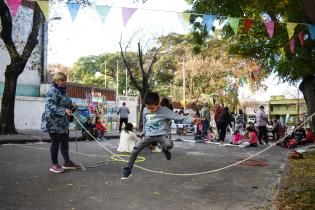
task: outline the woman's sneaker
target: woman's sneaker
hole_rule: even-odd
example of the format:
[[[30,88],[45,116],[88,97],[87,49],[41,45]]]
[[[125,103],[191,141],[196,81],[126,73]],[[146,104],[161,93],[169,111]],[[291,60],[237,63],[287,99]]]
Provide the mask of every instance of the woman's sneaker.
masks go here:
[[[75,169],[79,168],[79,165],[76,164],[72,162],[68,163],[63,164],[62,168],[65,169]]]
[[[63,169],[59,164],[55,164],[50,167],[50,171],[56,173],[61,173],[65,171]]]

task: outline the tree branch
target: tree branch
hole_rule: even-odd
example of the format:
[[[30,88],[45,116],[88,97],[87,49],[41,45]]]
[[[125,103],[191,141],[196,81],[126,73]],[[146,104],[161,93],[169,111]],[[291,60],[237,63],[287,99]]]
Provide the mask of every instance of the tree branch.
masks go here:
[[[143,62],[143,55],[141,47],[140,42],[138,42],[138,51],[139,65],[140,68],[143,76],[144,77],[146,78],[147,77],[147,73],[144,71]]]
[[[9,53],[11,58],[17,58],[20,56],[17,51],[14,43],[12,39],[12,20],[11,13],[7,5],[4,1],[5,0],[0,0],[0,15],[2,28],[0,34],[0,36],[4,43]]]

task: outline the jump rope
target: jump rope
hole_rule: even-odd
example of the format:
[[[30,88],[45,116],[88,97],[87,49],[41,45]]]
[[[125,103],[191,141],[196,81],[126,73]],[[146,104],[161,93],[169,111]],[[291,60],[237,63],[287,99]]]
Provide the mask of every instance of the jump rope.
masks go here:
[[[269,146],[262,150],[246,158],[242,159],[237,159],[235,163],[216,169],[201,172],[189,173],[174,173],[155,170],[150,169],[140,166],[136,164],[133,166],[135,167],[142,170],[153,173],[158,174],[174,176],[194,176],[214,173],[217,172],[239,165],[246,165],[255,166],[258,164],[262,164],[263,167],[264,166],[262,162],[258,163],[257,160],[250,160],[252,159],[257,156],[258,156],[285,139],[290,134],[287,134],[274,143],[270,144]],[[82,124],[75,114],[73,114],[74,117],[78,123],[92,138],[97,144],[108,152],[112,155],[111,159],[115,161],[126,162],[128,161],[124,159],[120,156],[124,156],[129,157],[129,155],[123,155],[117,154],[113,152],[108,148],[106,147],[87,130]],[[315,112],[310,116],[302,123],[294,129],[291,131],[293,132],[300,128],[306,123],[314,116],[315,116]],[[108,157],[106,156],[94,155],[78,152],[78,148],[76,143],[76,149],[75,153],[87,156],[94,157]],[[20,145],[20,146],[28,148],[47,150],[47,149],[28,146],[24,146]],[[142,163],[145,159],[141,156],[138,161]],[[86,168],[80,163],[81,168],[82,170],[86,170]],[[94,166],[97,167],[99,166]]]

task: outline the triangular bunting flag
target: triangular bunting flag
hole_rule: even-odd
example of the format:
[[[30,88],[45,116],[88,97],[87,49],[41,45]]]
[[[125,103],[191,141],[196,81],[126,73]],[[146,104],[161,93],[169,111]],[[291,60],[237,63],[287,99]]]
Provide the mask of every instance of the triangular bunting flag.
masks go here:
[[[232,28],[235,34],[237,34],[238,30],[238,27],[240,19],[238,18],[234,18],[228,17],[228,22]]]
[[[49,17],[49,1],[37,1],[37,3],[39,6],[45,17],[46,21],[48,21]]]
[[[80,4],[78,3],[79,4],[73,3],[66,3],[68,9],[70,13],[72,20],[73,21],[74,21],[80,8]]]
[[[13,16],[16,16],[16,14],[20,5],[21,1],[22,0],[7,0],[7,3],[10,9]]]
[[[272,38],[273,36],[274,31],[275,23],[274,21],[265,21],[264,23],[268,33],[269,37]]]
[[[293,37],[290,41],[290,49],[292,54],[294,54],[295,50],[295,42]]]
[[[298,33],[299,40],[302,47],[304,46],[304,32],[302,31]]]
[[[189,22],[191,14],[189,13],[177,13],[178,17],[179,20],[183,27],[184,28],[186,29],[189,25]]]
[[[203,20],[206,26],[206,29],[208,33],[211,31],[213,24],[216,18],[216,16],[210,15],[203,15]]]
[[[281,48],[280,49],[280,54],[284,59],[285,57],[285,52],[283,47]]]
[[[95,7],[98,14],[100,18],[102,23],[104,24],[104,23],[111,8],[111,7],[104,6],[100,5],[96,5]]]
[[[312,41],[313,40],[315,40],[315,25],[307,24],[306,25],[310,33]]]
[[[250,28],[253,23],[253,20],[251,19],[247,19],[244,21],[244,25],[243,32],[247,33],[248,32]]]
[[[135,8],[122,8],[123,21],[124,25],[125,27],[130,18],[137,9]]]
[[[294,33],[294,30],[297,24],[298,23],[289,23],[285,24],[287,25],[287,30],[289,38],[290,39],[291,39]]]

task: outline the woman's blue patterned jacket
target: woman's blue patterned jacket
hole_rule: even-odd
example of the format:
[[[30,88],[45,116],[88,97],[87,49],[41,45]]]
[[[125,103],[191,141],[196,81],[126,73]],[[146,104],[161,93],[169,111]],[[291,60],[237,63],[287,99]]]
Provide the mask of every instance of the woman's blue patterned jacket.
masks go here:
[[[45,110],[43,114],[42,113],[42,118],[41,127],[43,131],[51,133],[68,133],[69,131],[69,117],[65,112],[66,109],[71,109],[72,103],[71,99],[66,95],[65,90],[66,89],[61,89],[55,84],[53,84],[47,92],[46,95]]]

